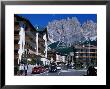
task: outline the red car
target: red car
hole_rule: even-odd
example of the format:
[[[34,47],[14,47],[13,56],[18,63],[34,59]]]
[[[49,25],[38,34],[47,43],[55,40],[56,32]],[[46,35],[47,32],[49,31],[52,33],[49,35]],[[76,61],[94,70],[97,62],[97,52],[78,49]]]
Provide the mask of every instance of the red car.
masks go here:
[[[42,73],[46,71],[46,68],[42,66],[38,67],[40,68],[41,72]]]
[[[36,73],[40,74],[42,71],[40,67],[36,67],[32,68],[32,74],[36,74]]]
[[[44,67],[40,66],[38,67],[36,67],[32,68],[32,74],[37,74],[38,73],[39,74],[45,72],[46,70]]]
[[[43,73],[44,72],[46,71],[46,68],[42,66],[41,68]]]

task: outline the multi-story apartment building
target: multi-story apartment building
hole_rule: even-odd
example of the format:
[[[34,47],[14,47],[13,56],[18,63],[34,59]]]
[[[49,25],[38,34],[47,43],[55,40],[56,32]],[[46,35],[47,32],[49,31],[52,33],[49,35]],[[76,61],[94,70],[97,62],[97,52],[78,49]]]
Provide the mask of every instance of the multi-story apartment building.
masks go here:
[[[52,50],[50,50],[49,52],[48,50],[48,54],[47,58],[52,62],[52,61],[56,61],[56,52]]]
[[[37,64],[41,63],[41,60],[43,64],[44,62],[42,61],[48,61],[44,59],[47,58],[47,45],[48,37],[47,30],[46,28],[42,30],[43,29],[38,28],[34,28],[32,24],[31,25],[30,21],[20,16],[16,15],[14,15],[14,65],[19,65],[21,63],[26,63],[28,59],[35,59]],[[40,59],[43,58],[42,60]]]
[[[37,54],[36,56],[36,35],[37,31],[30,22],[30,21],[20,16],[16,15],[14,15],[14,65],[17,65],[22,62],[26,62],[28,58],[32,58],[30,59],[36,58]]]
[[[38,27],[36,28],[38,33],[37,32],[38,38],[37,40],[38,42],[37,46],[38,44],[37,49],[37,54],[41,60],[44,66],[45,65],[49,64],[48,56],[46,55],[48,55],[47,51],[48,47],[47,42],[48,44],[48,39],[47,28],[40,28]]]
[[[75,47],[74,58],[75,62],[80,63],[84,66],[82,67],[87,67],[91,65],[96,66],[97,66],[97,48],[96,41],[92,42],[91,40],[90,44],[88,41],[87,44],[76,45]],[[79,65],[80,65],[80,64],[79,63]]]

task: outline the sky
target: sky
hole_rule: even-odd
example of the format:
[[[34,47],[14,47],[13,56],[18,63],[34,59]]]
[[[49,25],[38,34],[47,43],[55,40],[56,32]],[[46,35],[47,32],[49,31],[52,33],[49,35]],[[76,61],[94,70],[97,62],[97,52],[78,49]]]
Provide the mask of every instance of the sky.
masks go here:
[[[16,14],[23,17],[29,20],[33,26],[37,26],[36,25],[40,27],[45,27],[49,24],[47,23],[50,22],[54,20],[68,19],[66,18],[68,17],[72,18],[73,17],[77,17],[77,18],[82,25],[85,21],[90,20],[92,20],[97,23],[97,15],[95,14]]]

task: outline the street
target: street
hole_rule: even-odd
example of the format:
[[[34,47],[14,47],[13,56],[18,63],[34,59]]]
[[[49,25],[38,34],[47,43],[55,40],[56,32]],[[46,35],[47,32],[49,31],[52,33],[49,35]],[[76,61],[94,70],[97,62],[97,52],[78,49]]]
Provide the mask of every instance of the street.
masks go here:
[[[31,66],[28,70],[27,76],[81,76],[86,75],[86,71],[88,70],[81,70],[69,69],[65,69],[61,70],[63,69],[56,71],[58,72],[51,72],[47,71],[39,74],[31,74],[32,71]]]

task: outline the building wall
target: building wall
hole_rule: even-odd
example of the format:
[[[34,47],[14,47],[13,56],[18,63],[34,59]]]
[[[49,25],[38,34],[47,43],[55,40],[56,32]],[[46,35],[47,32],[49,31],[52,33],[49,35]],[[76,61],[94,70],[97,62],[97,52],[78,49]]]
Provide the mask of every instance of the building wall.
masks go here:
[[[92,62],[94,66],[97,66],[97,47],[93,45],[86,46],[82,45],[79,46],[76,46],[75,49],[75,54],[74,58],[75,56],[75,61],[78,61],[86,65],[87,66],[91,65]]]
[[[47,57],[50,61],[51,59],[52,58],[55,62],[56,60],[56,53],[52,51],[48,51],[48,53]]]
[[[20,30],[20,26],[21,22],[25,27],[24,30],[25,28],[25,44],[24,49],[25,47],[25,52],[23,53],[22,58],[27,58],[25,59],[32,58],[36,58],[36,53],[35,55],[36,51],[36,39],[35,41],[36,35],[36,31],[37,33],[36,29],[33,28],[35,27],[32,27],[31,23],[27,20],[21,17],[15,15],[14,18],[14,65],[18,65],[18,58],[19,54],[18,56],[18,51],[20,47],[20,45],[18,43],[20,39],[19,34]]]
[[[44,32],[39,32],[35,29],[29,21],[29,20],[26,19],[17,15],[14,15],[14,65],[18,65],[18,60],[19,56],[18,51],[20,47],[20,45],[18,43],[20,39],[19,35],[21,23],[24,27],[25,31],[25,44],[24,48],[25,50],[22,56],[22,59],[24,60],[26,59],[27,61],[28,57],[30,59],[34,59],[38,60],[42,58],[43,57],[45,57],[45,50],[44,52],[45,48],[45,40],[43,38],[44,34],[46,34],[45,30]],[[38,54],[37,56],[37,51],[36,53],[37,49],[36,38],[36,33],[38,32]]]
[[[45,55],[44,51],[45,49],[45,45],[44,47],[45,43],[45,42],[43,38],[43,34],[39,33],[38,38],[38,52],[42,55],[44,56]]]
[[[18,65],[18,54],[19,44],[18,43],[20,38],[19,37],[19,22],[18,22],[16,17],[14,17],[14,65]]]

